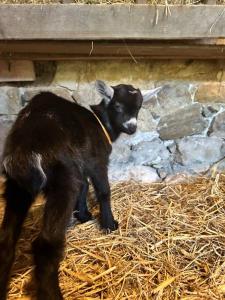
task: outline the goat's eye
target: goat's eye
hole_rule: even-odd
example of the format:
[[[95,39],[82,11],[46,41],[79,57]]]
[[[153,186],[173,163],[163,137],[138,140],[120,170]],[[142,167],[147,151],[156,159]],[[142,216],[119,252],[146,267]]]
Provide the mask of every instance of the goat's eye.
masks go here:
[[[122,113],[123,112],[123,108],[121,104],[117,103],[115,103],[115,107],[114,105],[116,111]]]

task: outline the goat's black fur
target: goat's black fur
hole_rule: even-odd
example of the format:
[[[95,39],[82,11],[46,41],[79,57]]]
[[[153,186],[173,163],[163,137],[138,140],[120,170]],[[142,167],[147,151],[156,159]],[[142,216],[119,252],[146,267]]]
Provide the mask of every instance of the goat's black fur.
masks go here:
[[[3,169],[6,179],[4,196],[6,203],[5,215],[0,232],[0,300],[6,299],[7,287],[10,272],[14,257],[16,244],[19,237],[22,225],[29,209],[38,193],[43,192],[46,198],[46,202],[43,220],[43,227],[38,237],[34,240],[33,245],[34,260],[36,265],[35,272],[37,284],[37,300],[56,300],[63,299],[60,290],[58,280],[58,269],[64,246],[65,231],[73,211],[76,218],[83,222],[91,219],[91,213],[87,210],[86,197],[88,189],[88,177],[93,184],[100,207],[100,222],[103,229],[110,231],[117,229],[118,224],[114,219],[110,205],[110,189],[107,174],[107,167],[111,147],[98,121],[92,112],[77,104],[70,102],[51,93],[44,92],[34,97],[30,102],[19,114],[17,119],[12,128],[6,141],[3,156]],[[113,91],[110,101],[107,93],[106,97],[100,104],[91,107],[95,113],[104,125],[113,141],[123,132],[131,134],[136,130],[136,125],[128,120],[136,118],[142,103],[142,96],[140,91],[126,85],[120,85],[109,89],[109,94]]]

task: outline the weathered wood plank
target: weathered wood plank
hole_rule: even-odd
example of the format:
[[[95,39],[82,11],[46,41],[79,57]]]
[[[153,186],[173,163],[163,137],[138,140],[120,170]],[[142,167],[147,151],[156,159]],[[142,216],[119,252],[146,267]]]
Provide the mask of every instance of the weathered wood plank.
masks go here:
[[[218,0],[203,0],[202,3],[209,5],[215,5],[217,1]]]
[[[169,58],[182,59],[225,59],[225,50],[224,39],[219,43],[216,39],[213,44],[211,40],[207,46],[207,41],[203,41],[179,41],[162,42],[152,41],[100,41],[96,41],[92,43],[91,41],[18,41],[0,42],[0,58],[5,59],[16,59],[45,60],[82,59],[90,60],[113,59],[155,59],[165,59]]]
[[[34,81],[35,79],[35,75],[34,66],[32,61],[22,60],[18,61],[14,61],[10,59],[11,60],[0,60],[0,82],[5,82],[26,81]]]
[[[138,4],[147,4],[147,0],[135,0],[135,3]]]
[[[165,6],[135,5],[65,5],[61,4],[57,5],[2,5],[0,7],[0,40],[33,40],[37,39],[46,40],[96,40],[109,39],[113,40],[124,39],[188,39],[211,38],[225,38],[225,6],[213,5],[181,6],[170,6],[171,15],[166,14]]]

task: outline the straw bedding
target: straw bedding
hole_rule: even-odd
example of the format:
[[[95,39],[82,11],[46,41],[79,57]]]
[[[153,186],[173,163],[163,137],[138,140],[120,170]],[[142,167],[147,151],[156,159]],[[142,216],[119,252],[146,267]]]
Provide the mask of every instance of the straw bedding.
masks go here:
[[[113,211],[120,224],[120,228],[117,232],[107,235],[100,231],[97,221],[93,221],[70,228],[67,233],[66,250],[65,256],[60,268],[60,283],[65,299],[93,299],[121,300],[130,299],[171,299],[194,300],[225,299],[225,175],[220,174],[212,178],[202,178],[176,185],[160,183],[152,184],[140,184],[132,182],[112,185],[112,199]],[[34,285],[31,281],[32,267],[30,244],[38,232],[43,209],[43,199],[38,199],[32,208],[25,225],[21,239],[19,243],[10,288],[9,299],[34,299]],[[98,213],[98,207],[91,191],[89,197],[91,210],[96,217]],[[0,211],[2,217],[3,209],[3,202],[0,202]]]

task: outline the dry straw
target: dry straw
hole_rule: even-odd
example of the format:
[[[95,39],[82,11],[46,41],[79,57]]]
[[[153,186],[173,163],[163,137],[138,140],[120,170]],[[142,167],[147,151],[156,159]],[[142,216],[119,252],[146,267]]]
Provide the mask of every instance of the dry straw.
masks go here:
[[[191,182],[173,185],[159,184],[141,184],[130,182],[112,186],[112,197],[113,211],[120,224],[120,230],[107,236],[100,230],[97,221],[91,221],[85,224],[78,225],[68,230],[65,257],[60,268],[60,283],[65,299],[71,300],[76,299],[84,300],[105,299],[110,300],[141,299],[192,300],[225,299],[225,175],[220,174],[213,179],[201,178]],[[37,235],[43,209],[43,202],[40,198],[33,207],[26,222],[21,239],[19,243],[10,288],[9,299],[34,299],[34,285],[31,281],[32,265],[30,243]],[[89,196],[91,210],[96,217],[98,214],[98,207],[91,192]],[[0,202],[0,212],[3,213],[3,203]]]

